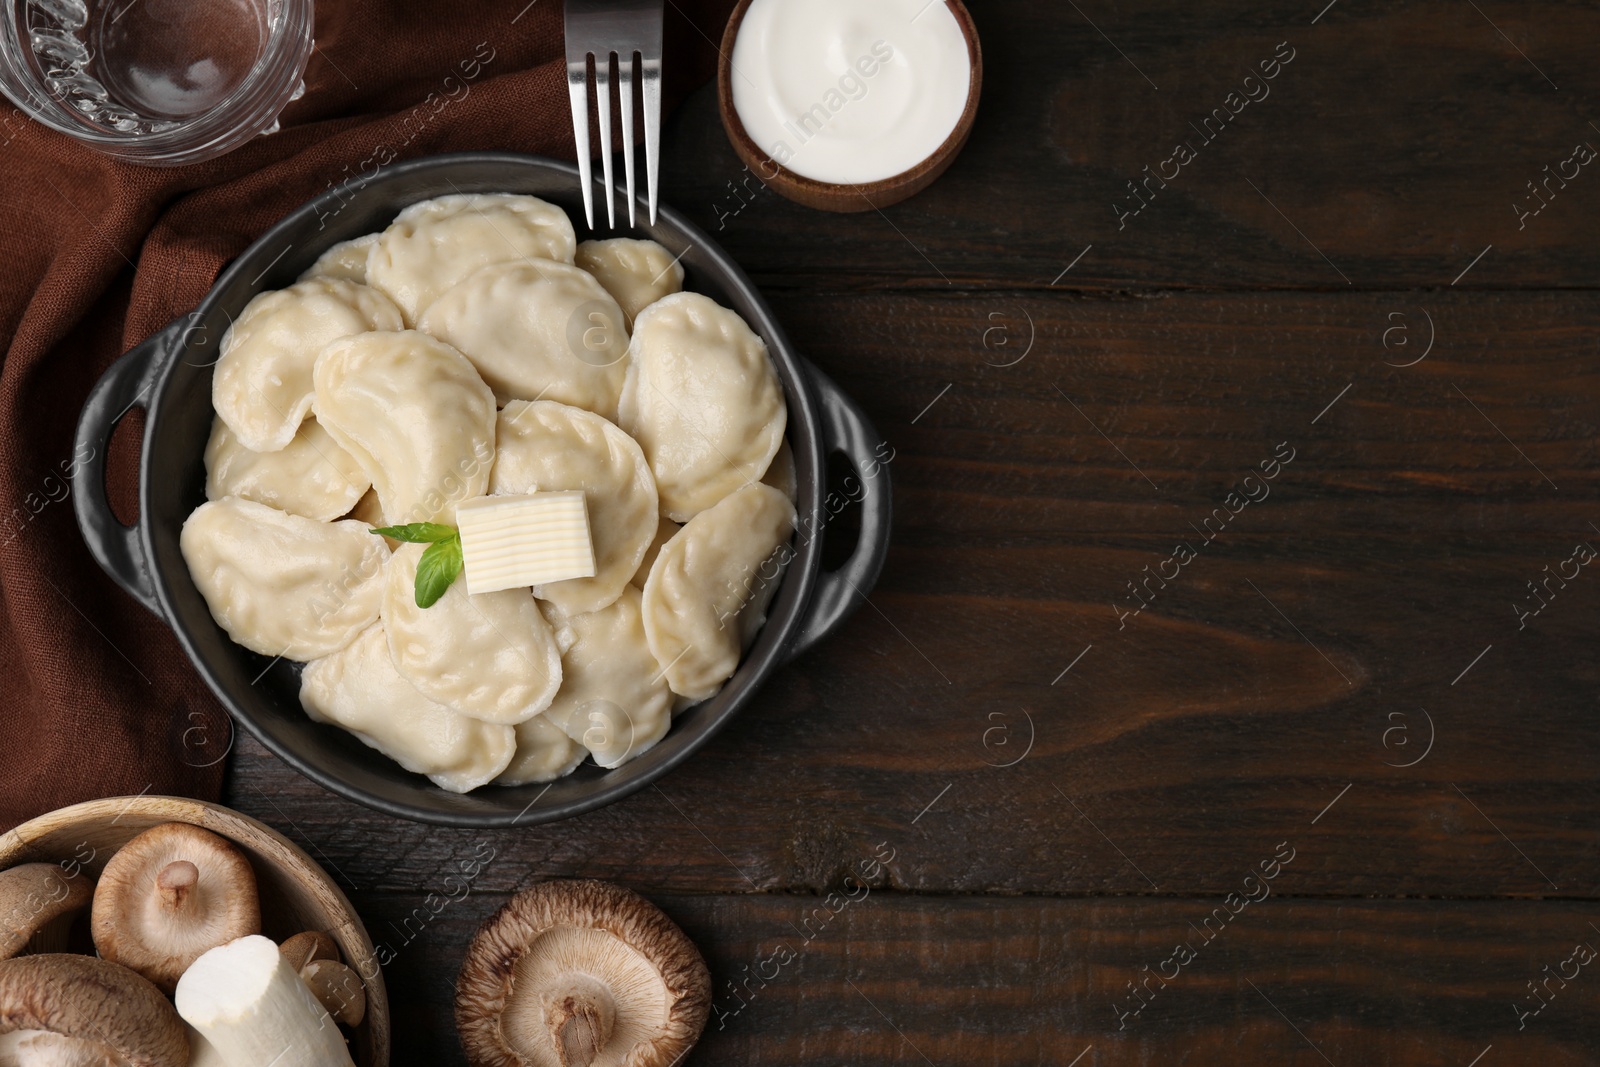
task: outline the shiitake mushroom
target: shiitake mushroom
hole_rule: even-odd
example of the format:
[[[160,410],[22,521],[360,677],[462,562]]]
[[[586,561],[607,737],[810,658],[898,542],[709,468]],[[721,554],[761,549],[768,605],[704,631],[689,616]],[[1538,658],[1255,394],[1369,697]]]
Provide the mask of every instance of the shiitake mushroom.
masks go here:
[[[261,930],[257,884],[248,860],[227,839],[187,823],[168,823],[154,826],[126,842],[107,863],[95,888],[90,922],[94,945],[102,958],[126,965],[171,995],[184,971],[207,950]]]
[[[596,881],[548,881],[516,895],[482,926],[472,941],[459,976],[455,1012],[460,1039],[472,1067],[578,1067],[626,1063],[633,1067],[669,1067],[697,1041],[710,1012],[710,977],[703,958],[682,930],[649,901],[622,887]]]

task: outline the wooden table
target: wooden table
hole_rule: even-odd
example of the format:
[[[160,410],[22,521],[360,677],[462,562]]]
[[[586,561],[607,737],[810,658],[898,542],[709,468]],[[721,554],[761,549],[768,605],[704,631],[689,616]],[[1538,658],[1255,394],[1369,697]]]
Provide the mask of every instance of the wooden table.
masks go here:
[[[292,836],[329,867],[397,958],[389,968],[399,1064],[461,1063],[450,1020],[453,975],[473,929],[516,889],[552,875],[613,878],[656,899],[706,951],[718,1009],[692,1064],[1030,1064],[1571,1065],[1600,1063],[1600,977],[1580,962],[1600,947],[1596,662],[1600,463],[1600,172],[1573,159],[1576,145],[1600,145],[1600,13],[1592,5],[1476,3],[1209,5],[1009,2],[977,4],[989,70],[976,133],[955,168],[924,196],[882,212],[830,217],[783,202],[733,159],[706,89],[669,124],[663,196],[713,233],[762,285],[801,349],[861,401],[895,451],[895,543],[880,583],[841,634],[776,676],[759,700],[686,767],[630,800],[574,821],[511,832],[450,831],[391,820],[329,795],[241,740],[227,801]],[[458,861],[493,854],[468,896],[433,911]]]

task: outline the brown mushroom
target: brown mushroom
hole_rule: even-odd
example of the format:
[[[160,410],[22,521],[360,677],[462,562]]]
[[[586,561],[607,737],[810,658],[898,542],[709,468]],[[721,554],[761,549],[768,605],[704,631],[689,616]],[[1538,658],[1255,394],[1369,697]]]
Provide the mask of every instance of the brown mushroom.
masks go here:
[[[280,952],[293,970],[299,973],[310,963],[319,960],[340,960],[338,946],[331,936],[321,931],[307,931],[294,935],[284,941],[280,946]]]
[[[549,881],[518,894],[483,925],[473,939],[460,973],[455,1008],[457,1027],[469,1062],[475,1067],[579,1067],[626,1063],[632,1067],[669,1067],[697,1041],[710,1009],[710,977],[703,958],[683,932],[653,904],[621,887],[597,881]]]
[[[362,982],[353,969],[333,959],[320,959],[312,961],[300,970],[300,976],[326,1011],[338,1022],[353,1027],[358,1026],[365,1016],[366,998]]]
[[[68,929],[77,912],[89,905],[93,894],[93,881],[84,874],[69,874],[56,864],[30,863],[0,872],[0,961],[16,956],[32,943],[33,950],[46,952],[65,949]]]
[[[100,956],[132,968],[170,994],[188,965],[209,949],[261,930],[256,880],[248,861],[232,844],[215,834],[189,824],[167,822],[135,836],[113,855],[102,872],[94,894],[90,930]]]
[[[40,954],[0,961],[0,1058],[14,1057],[17,1063],[60,1064],[64,1067],[184,1067],[190,1061],[186,1030],[173,1007],[153,984],[125,967],[94,957],[69,954]]]

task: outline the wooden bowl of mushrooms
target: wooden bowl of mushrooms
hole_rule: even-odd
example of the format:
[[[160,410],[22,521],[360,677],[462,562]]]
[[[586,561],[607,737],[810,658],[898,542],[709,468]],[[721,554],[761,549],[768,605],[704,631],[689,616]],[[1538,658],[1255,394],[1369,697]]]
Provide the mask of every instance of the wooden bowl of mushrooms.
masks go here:
[[[221,806],[182,798],[143,796],[92,801],[48,813],[0,836],[0,1063],[220,1067],[273,1063],[275,1067],[388,1067],[390,1019],[383,979],[373,945],[347,898],[315,862],[289,840],[264,825]]]

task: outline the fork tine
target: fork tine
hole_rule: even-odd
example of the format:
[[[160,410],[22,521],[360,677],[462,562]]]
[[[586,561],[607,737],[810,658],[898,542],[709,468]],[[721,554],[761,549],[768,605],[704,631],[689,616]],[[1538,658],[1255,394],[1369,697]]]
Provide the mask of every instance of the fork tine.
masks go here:
[[[634,130],[633,85],[634,52],[629,48],[625,54],[618,52],[619,95],[621,126],[621,137],[624,160],[629,226],[636,225],[636,194],[633,134]]]
[[[655,224],[657,216],[659,159],[658,146],[660,131],[661,91],[661,63],[658,49],[654,60],[647,54],[641,54],[644,133],[650,223]]]
[[[606,199],[606,209],[608,228],[615,228],[613,168],[613,154],[611,138],[610,74],[611,52],[596,53],[595,62],[596,92],[599,120],[599,146],[601,153]]]
[[[611,137],[610,93],[614,80],[622,94],[619,103],[630,222],[635,224],[640,190],[636,183],[636,154],[633,138],[635,107],[642,106],[650,222],[656,222],[659,200],[659,158],[664,0],[564,0],[564,25],[576,139],[578,145],[586,211],[591,230],[594,226],[592,161],[589,157],[588,117],[585,92],[588,56],[595,56],[594,90],[598,106],[598,150],[602,161],[609,225],[615,229],[615,163]],[[638,84],[643,105],[636,105],[632,92]],[[610,72],[613,53],[618,61],[617,74]],[[639,72],[633,70],[634,56],[639,56]]]
[[[592,175],[590,154],[586,57],[584,62],[575,65],[569,58],[568,69],[568,80],[572,114],[574,135],[586,219],[589,229],[593,230]]]

